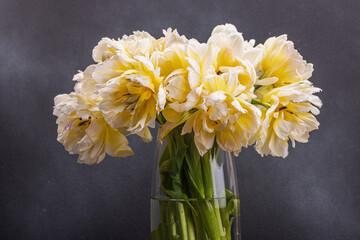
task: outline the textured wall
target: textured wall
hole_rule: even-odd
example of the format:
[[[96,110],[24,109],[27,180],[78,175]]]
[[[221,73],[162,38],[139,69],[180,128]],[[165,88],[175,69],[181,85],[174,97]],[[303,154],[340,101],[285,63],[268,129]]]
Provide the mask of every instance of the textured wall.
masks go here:
[[[246,39],[255,38],[259,43],[271,36],[287,33],[305,59],[314,64],[315,71],[311,80],[324,91],[319,94],[324,103],[319,119],[321,123],[320,130],[312,132],[309,144],[298,144],[286,159],[268,157],[262,158],[251,148],[244,150],[237,160],[237,165],[242,207],[242,232],[244,240],[257,239],[330,239],[335,240],[360,239],[360,132],[359,69],[360,53],[359,2],[355,0],[330,1],[326,0],[220,1],[107,1],[1,0],[0,6],[0,239],[149,239],[149,205],[152,159],[155,143],[145,144],[133,137],[130,142],[137,155],[124,159],[107,159],[97,166],[77,165],[75,156],[68,154],[56,140],[56,129],[55,118],[52,114],[53,98],[57,94],[71,91],[73,86],[72,75],[92,62],[91,50],[103,36],[116,37],[129,34],[134,30],[146,30],[156,37],[160,37],[162,28],[172,27],[188,37],[206,41],[214,26],[228,22],[235,24],[239,31],[243,32]]]

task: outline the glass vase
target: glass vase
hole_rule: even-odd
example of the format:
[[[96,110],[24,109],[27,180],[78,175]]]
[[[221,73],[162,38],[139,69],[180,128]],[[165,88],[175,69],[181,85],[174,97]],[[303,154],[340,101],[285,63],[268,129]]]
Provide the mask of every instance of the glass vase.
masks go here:
[[[231,154],[223,151],[215,144],[208,152],[201,156],[198,151],[192,134],[181,135],[181,128],[177,127],[167,134],[165,138],[161,141],[158,134],[156,151],[153,170],[151,206],[151,240],[171,240],[175,239],[190,240],[240,240],[240,203],[238,193],[235,166]]]

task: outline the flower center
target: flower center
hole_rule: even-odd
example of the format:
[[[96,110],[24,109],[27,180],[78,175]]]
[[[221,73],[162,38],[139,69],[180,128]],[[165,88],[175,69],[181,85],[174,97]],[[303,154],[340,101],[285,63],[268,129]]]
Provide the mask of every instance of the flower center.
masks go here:
[[[78,124],[79,127],[87,127],[91,122],[91,117],[87,118],[89,119],[84,120],[81,118],[79,118],[80,122]]]

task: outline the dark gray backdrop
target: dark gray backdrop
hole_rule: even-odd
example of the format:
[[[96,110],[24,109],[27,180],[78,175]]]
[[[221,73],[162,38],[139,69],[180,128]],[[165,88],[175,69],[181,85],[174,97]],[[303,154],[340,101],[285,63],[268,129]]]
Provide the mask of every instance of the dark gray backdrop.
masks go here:
[[[314,64],[315,70],[311,80],[324,91],[319,95],[324,103],[319,119],[321,123],[320,130],[312,132],[309,144],[298,144],[286,159],[268,157],[262,158],[251,148],[244,150],[236,160],[241,197],[242,229],[243,239],[337,239],[360,239],[360,153],[359,142],[360,106],[359,97],[360,83],[359,4],[357,0],[261,1],[257,0],[235,1],[105,1],[1,0],[0,5],[0,128],[0,239],[149,239],[149,204],[152,162],[155,143],[145,144],[138,139],[131,139],[131,144],[136,155],[125,159],[108,158],[96,167],[76,164],[77,157],[68,154],[56,140],[56,129],[55,118],[52,114],[53,96],[73,90],[72,74],[92,63],[91,50],[103,36],[116,37],[129,34],[134,30],[146,30],[156,37],[160,37],[162,28],[172,27],[188,37],[206,41],[214,26],[228,22],[235,24],[239,31],[243,32],[246,39],[255,38],[259,43],[271,36],[287,33],[305,59]]]

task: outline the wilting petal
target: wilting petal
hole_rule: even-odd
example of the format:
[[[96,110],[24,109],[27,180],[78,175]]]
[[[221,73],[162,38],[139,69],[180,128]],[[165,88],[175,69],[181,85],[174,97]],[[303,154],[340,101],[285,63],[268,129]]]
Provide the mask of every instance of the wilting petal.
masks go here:
[[[215,137],[215,133],[209,133],[205,131],[202,131],[198,133],[200,134],[195,134],[194,138],[195,140],[195,144],[201,156],[203,156],[207,151],[213,147]]]
[[[136,134],[141,137],[143,141],[147,143],[152,141],[153,138],[151,133],[148,127],[146,127],[141,131]]]
[[[223,131],[219,131],[216,136],[216,140],[219,146],[226,151],[231,152],[240,152],[242,148],[247,146],[247,140],[245,139],[242,131],[233,131],[229,129],[224,129]]]

